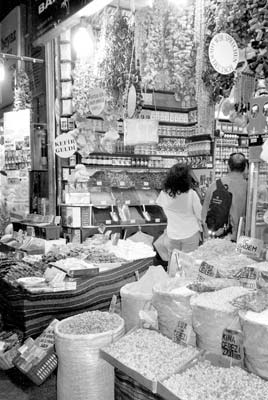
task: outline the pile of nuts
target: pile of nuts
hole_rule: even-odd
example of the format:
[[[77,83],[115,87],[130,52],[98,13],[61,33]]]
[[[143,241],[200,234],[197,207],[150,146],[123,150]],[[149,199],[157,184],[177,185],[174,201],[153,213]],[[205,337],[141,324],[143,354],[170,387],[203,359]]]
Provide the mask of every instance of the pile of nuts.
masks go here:
[[[125,336],[115,343],[106,348],[105,351],[122,363],[128,367],[138,372],[148,379],[153,380],[160,380],[177,372],[179,368],[189,361],[198,354],[198,351],[194,348],[189,347],[187,348],[173,342],[156,331],[139,329]]]
[[[61,333],[68,334],[81,335],[96,334],[115,330],[115,329],[119,328],[122,323],[122,319],[117,315],[112,313],[107,312],[95,311],[90,312],[85,312],[69,318],[59,324],[59,330]]]
[[[268,387],[268,383],[255,375],[250,374],[238,367],[225,368],[213,366],[208,360],[196,363],[193,367],[188,369],[182,373],[174,375],[167,379],[163,383],[167,388],[182,400],[263,400],[267,399]]]

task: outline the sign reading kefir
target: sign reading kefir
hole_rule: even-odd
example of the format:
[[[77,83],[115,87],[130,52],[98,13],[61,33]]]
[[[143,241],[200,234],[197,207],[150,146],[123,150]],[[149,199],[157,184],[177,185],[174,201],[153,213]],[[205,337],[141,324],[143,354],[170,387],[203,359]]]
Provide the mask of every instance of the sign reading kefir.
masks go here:
[[[56,137],[55,142],[55,151],[56,155],[62,158],[68,158],[72,156],[76,151],[77,149],[77,145],[75,140],[73,136],[69,133],[65,133],[60,135]]]
[[[239,59],[239,50],[236,42],[229,34],[225,33],[219,33],[214,36],[211,41],[209,47],[209,56],[210,62],[213,67],[218,73],[226,75],[232,73],[236,69]]]

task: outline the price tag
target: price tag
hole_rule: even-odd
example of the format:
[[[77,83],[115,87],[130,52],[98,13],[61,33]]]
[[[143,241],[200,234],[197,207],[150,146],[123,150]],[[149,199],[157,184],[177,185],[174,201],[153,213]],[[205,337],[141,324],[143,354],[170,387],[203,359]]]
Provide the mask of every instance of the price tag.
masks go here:
[[[149,186],[149,182],[144,182],[144,186],[147,187]]]
[[[113,295],[111,301],[109,309],[109,313],[114,313],[115,311],[115,309],[117,301],[117,296],[115,295]]]
[[[130,200],[126,200],[125,203],[126,205],[130,205],[131,201],[130,203]]]
[[[55,342],[55,338],[54,331],[55,326],[59,321],[56,319],[54,319],[49,325],[37,339],[36,340],[36,344],[37,342],[38,346],[44,349],[47,349],[54,346]]]
[[[237,242],[236,250],[241,253],[253,258],[258,259],[262,258],[261,257],[264,246],[264,244],[262,240],[249,237],[245,236],[240,236]]]
[[[156,218],[155,221],[155,223],[160,223],[160,218]]]
[[[149,200],[149,204],[155,204],[155,200]]]
[[[227,328],[223,330],[221,346],[222,351],[222,355],[228,357],[232,358],[237,361],[242,362],[244,357],[243,344],[243,339],[242,332],[240,331],[228,329]]]
[[[183,321],[178,321],[178,324],[173,334],[173,341],[176,343],[184,345],[188,345],[190,342],[192,334],[194,334],[193,329],[190,324],[187,323]]]
[[[106,205],[107,203],[104,199],[102,202],[101,200],[101,205]]]
[[[124,181],[120,181],[119,186],[125,186],[125,182]]]
[[[97,186],[102,186],[102,181],[97,181]]]
[[[217,274],[217,269],[212,265],[204,261],[202,261],[199,268],[198,280],[201,281],[203,281],[207,279],[215,278]]]
[[[110,220],[106,220],[105,223],[107,225],[111,225],[112,221]]]
[[[130,222],[130,223],[135,224],[136,220],[135,219],[131,219]]]
[[[238,278],[242,286],[248,288],[253,289],[257,289],[257,281],[258,275],[256,270],[254,267],[250,267],[246,266],[248,267],[244,267],[239,271]]]

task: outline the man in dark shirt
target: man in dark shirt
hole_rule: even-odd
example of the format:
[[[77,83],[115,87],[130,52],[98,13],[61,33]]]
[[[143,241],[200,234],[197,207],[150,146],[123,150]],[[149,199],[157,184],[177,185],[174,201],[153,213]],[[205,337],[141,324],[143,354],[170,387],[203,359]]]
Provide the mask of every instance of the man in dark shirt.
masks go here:
[[[238,226],[240,217],[245,217],[246,211],[247,185],[244,175],[247,165],[247,161],[243,153],[232,153],[229,158],[228,163],[229,171],[227,176],[221,178],[223,184],[228,185],[228,189],[232,194],[232,202],[230,210],[230,222],[232,230],[231,236],[231,240],[236,241],[237,235]],[[206,193],[202,209],[202,220],[204,225],[204,229],[205,237],[208,236],[206,223],[205,223],[207,214],[209,207],[211,198],[213,193],[216,189],[216,182],[213,182],[209,187]]]

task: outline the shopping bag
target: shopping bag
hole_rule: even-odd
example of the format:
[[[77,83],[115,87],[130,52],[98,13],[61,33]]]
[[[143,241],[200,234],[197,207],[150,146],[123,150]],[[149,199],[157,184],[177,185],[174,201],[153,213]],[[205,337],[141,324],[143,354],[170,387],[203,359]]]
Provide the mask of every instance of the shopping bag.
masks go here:
[[[167,236],[166,229],[158,238],[153,244],[156,250],[164,262],[165,261],[169,261],[169,256],[168,249],[166,245],[167,240]]]

